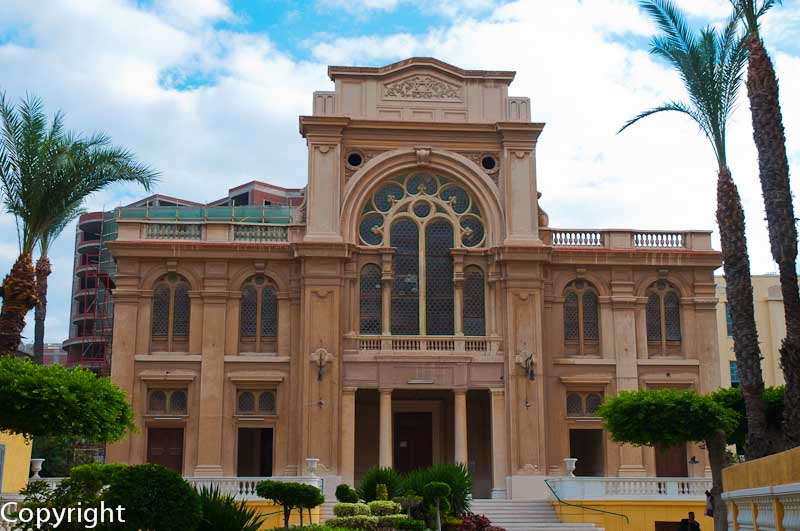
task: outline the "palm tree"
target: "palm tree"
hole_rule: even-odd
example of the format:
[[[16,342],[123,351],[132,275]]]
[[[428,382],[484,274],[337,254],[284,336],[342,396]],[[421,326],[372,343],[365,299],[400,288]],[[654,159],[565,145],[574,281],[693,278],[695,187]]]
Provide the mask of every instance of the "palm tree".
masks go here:
[[[35,325],[34,332],[33,361],[39,364],[43,364],[44,338],[47,300],[48,278],[51,272],[51,263],[49,259],[49,249],[51,244],[63,231],[69,223],[86,211],[77,203],[62,212],[63,217],[55,222],[50,229],[41,238],[39,244],[40,254],[35,266],[35,278],[37,303],[35,307],[34,321]]]
[[[686,115],[693,120],[711,143],[718,165],[717,196],[717,220],[719,229],[727,294],[732,317],[734,346],[748,420],[747,456],[753,458],[769,454],[773,448],[768,434],[763,395],[764,386],[761,371],[761,356],[754,316],[752,288],[745,233],[745,219],[740,197],[727,163],[726,144],[726,126],[735,104],[747,56],[735,16],[722,28],[705,27],[697,34],[689,28],[685,15],[669,0],[650,0],[641,2],[642,7],[656,23],[662,34],[652,39],[650,52],[664,59],[680,74],[688,93],[688,102],[672,101],[644,112],[627,122],[620,131],[648,116],[665,111],[675,111]],[[719,507],[725,507],[719,496],[721,490],[721,478],[715,478],[713,492]],[[715,527],[724,523],[724,510],[715,511]]]
[[[780,349],[781,362],[785,378],[785,386],[783,434],[788,447],[800,446],[800,295],[796,268],[797,250],[797,234],[792,195],[789,184],[789,170],[779,98],[778,81],[770,58],[760,37],[758,20],[779,0],[731,0],[746,28],[745,44],[748,51],[747,90],[751,110],[754,140],[758,151],[759,173],[764,201],[772,255],[779,268],[785,320],[787,334]]]
[[[58,225],[75,212],[90,194],[116,182],[137,181],[148,190],[158,175],[153,170],[137,161],[129,151],[111,145],[109,138],[101,133],[85,137],[64,131],[63,114],[57,112],[49,125],[40,99],[27,95],[17,107],[7,102],[4,94],[0,92],[0,188],[5,209],[16,217],[20,255],[2,285],[3,304],[0,313],[0,354],[14,353],[19,343],[27,312],[36,306],[38,299],[32,255],[35,248],[45,238],[45,252],[58,232]]]

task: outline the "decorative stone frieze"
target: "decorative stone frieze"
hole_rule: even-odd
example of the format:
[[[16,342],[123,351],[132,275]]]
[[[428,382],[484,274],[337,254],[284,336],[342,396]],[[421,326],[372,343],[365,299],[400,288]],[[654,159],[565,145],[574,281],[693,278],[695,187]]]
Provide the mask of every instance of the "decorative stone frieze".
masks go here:
[[[408,78],[385,84],[383,94],[386,99],[405,99],[439,101],[452,101],[456,102],[461,101],[461,87],[453,83],[449,83],[429,75],[416,75]]]

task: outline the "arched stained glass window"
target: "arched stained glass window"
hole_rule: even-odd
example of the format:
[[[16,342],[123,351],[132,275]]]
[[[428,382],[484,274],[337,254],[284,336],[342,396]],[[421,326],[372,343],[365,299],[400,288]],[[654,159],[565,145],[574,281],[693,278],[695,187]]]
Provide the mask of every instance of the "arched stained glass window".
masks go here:
[[[382,331],[382,304],[381,281],[381,270],[377,265],[369,264],[362,268],[359,282],[360,296],[360,324],[359,326],[361,334],[380,334]]]
[[[448,221],[438,220],[426,225],[425,251],[426,277],[426,326],[428,335],[454,335],[454,320],[453,303],[454,299],[453,278],[453,262],[449,251],[453,246],[453,230]]]
[[[485,291],[483,271],[479,267],[473,266],[469,266],[464,270],[463,305],[463,333],[468,336],[484,336],[486,332],[485,301]]]
[[[163,350],[170,351],[185,350],[188,346],[188,342],[191,306],[188,283],[179,275],[170,273],[157,282],[153,290],[151,337],[153,350]]]
[[[676,289],[666,281],[657,281],[648,288],[647,294],[646,317],[646,323],[648,343],[648,352],[653,355],[666,355],[680,352],[681,344],[680,299]]]
[[[277,337],[278,315],[277,288],[265,275],[256,275],[247,281],[242,288],[242,296],[240,304],[240,341],[245,342],[240,348],[248,350],[262,351],[268,346],[267,341]]]
[[[393,259],[394,280],[392,285],[391,304],[391,334],[396,335],[418,335],[420,330],[419,323],[419,231],[415,222],[408,219],[402,219],[395,222],[391,228],[391,245],[396,249]]]
[[[599,351],[599,308],[597,292],[592,284],[582,279],[573,280],[566,288],[564,295],[564,334],[566,353],[578,355],[595,354]]]

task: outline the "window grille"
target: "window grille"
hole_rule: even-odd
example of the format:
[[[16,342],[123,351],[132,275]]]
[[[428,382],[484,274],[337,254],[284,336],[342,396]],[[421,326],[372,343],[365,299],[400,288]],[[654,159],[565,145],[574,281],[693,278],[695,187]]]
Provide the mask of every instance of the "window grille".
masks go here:
[[[169,320],[170,291],[168,286],[163,285],[157,287],[154,291],[153,299],[152,322],[152,336],[163,337],[168,336]]]
[[[186,391],[182,390],[176,390],[171,393],[170,398],[170,413],[181,414],[185,414],[187,411],[187,396]]]
[[[256,334],[257,322],[257,310],[258,302],[256,289],[252,286],[245,286],[242,292],[242,297],[240,305],[240,336],[246,338],[254,338]]]
[[[599,340],[598,310],[598,302],[597,295],[592,291],[584,291],[582,298],[583,310],[583,317],[584,339],[589,340]]]
[[[276,414],[276,401],[274,392],[270,391],[263,391],[259,396],[258,409],[260,413],[269,414]]]
[[[652,293],[648,296],[648,300],[646,309],[647,331],[648,341],[653,342],[661,342],[661,317],[660,298],[656,293]]]
[[[189,332],[190,306],[189,289],[187,283],[181,282],[174,288],[173,331],[173,336],[178,337],[187,337]]]
[[[680,300],[677,292],[667,281],[658,281],[649,287],[646,312],[648,343],[648,353],[658,355],[664,355],[680,351],[681,332],[680,317]]]
[[[580,394],[575,393],[571,393],[567,395],[566,403],[567,409],[567,416],[575,417],[579,417],[583,416],[583,400]]]
[[[591,416],[595,415],[597,410],[602,402],[602,396],[595,393],[591,393],[586,396],[585,402],[586,404],[586,410],[585,412],[587,416]]]
[[[573,291],[569,291],[566,295],[564,305],[564,325],[565,339],[570,340],[579,340],[579,314],[577,294]]]
[[[727,336],[732,336],[732,331],[733,329],[731,313],[729,303],[725,302],[725,310],[726,326]]]
[[[152,391],[149,398],[148,405],[148,413],[165,413],[167,404],[166,393],[163,391]]]
[[[452,335],[454,331],[454,318],[453,303],[454,299],[453,276],[453,264],[450,250],[453,245],[453,228],[447,221],[439,220],[427,225],[425,242],[426,242],[425,258],[426,262],[426,319],[428,335]]]
[[[577,279],[566,285],[564,297],[564,329],[565,349],[568,354],[575,354],[584,355],[597,353],[599,346],[599,308],[597,292],[591,283],[583,279]]]
[[[484,336],[486,332],[485,305],[485,295],[484,276],[481,269],[474,266],[465,268],[463,294],[464,292],[463,315],[463,333],[468,336]]]
[[[237,405],[237,409],[239,413],[255,413],[255,398],[253,393],[249,391],[245,391],[240,393],[238,398]]]
[[[274,286],[266,286],[261,291],[262,295],[261,308],[261,333],[263,337],[277,337],[277,318],[278,314],[277,293]]]
[[[391,228],[391,245],[396,248],[393,260],[394,279],[392,284],[391,305],[391,333],[395,335],[419,335],[419,329],[419,232],[416,224],[412,220],[402,219],[393,224]]]
[[[679,300],[677,295],[674,291],[669,291],[664,296],[664,316],[666,332],[666,339],[669,341],[681,341],[681,335],[679,309]]]
[[[738,367],[736,361],[729,361],[729,366],[731,386],[735,388],[739,386]]]
[[[360,334],[380,334],[382,331],[382,312],[381,271],[379,267],[373,264],[368,264],[362,268],[359,282],[360,298]]]

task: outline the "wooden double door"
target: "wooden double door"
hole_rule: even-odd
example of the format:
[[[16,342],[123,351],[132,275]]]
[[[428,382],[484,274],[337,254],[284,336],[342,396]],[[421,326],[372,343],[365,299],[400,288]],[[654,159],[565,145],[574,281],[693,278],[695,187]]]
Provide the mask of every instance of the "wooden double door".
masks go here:
[[[394,467],[401,472],[407,472],[419,468],[430,467],[433,463],[433,414],[429,412],[396,412],[393,419],[394,423],[394,451],[393,459]]]
[[[147,462],[160,465],[182,474],[183,470],[184,438],[184,432],[183,428],[154,428],[150,427],[147,432]]]

